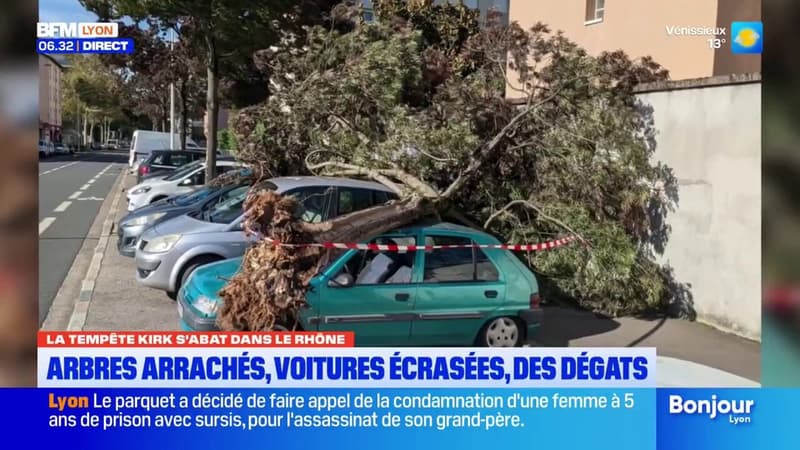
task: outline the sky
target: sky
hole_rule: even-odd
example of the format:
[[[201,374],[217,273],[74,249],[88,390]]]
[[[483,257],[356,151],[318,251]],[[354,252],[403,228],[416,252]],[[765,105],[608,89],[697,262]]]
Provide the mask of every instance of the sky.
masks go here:
[[[44,22],[94,22],[98,19],[96,15],[84,9],[78,0],[39,0],[39,21]]]

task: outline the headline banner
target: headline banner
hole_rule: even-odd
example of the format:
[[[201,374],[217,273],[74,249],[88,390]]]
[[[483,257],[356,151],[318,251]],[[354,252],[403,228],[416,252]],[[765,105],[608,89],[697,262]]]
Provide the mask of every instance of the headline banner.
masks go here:
[[[654,348],[497,348],[489,349],[439,348],[257,347],[210,346],[206,347],[143,346],[127,347],[94,347],[53,346],[38,348],[38,386],[43,387],[104,387],[303,388],[336,388],[345,385],[355,388],[509,388],[541,387],[634,388],[656,387],[656,353]]]

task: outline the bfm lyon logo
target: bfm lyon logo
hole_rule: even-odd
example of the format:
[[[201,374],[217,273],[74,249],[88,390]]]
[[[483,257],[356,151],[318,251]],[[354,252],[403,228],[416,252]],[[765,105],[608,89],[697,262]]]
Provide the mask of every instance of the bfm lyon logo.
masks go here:
[[[736,425],[747,423],[751,423],[751,414],[755,404],[755,400],[734,400],[718,399],[716,395],[712,395],[710,400],[703,400],[685,399],[678,395],[669,395],[669,414],[706,415],[710,419],[714,420],[719,415],[727,414],[729,423]]]

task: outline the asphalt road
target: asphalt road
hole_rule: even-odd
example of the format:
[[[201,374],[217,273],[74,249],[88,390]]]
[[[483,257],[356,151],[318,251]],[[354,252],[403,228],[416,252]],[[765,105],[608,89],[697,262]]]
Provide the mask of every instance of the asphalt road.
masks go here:
[[[104,152],[88,152],[75,155],[51,157],[40,161],[39,168],[39,317],[40,325],[44,320],[57,293],[87,235],[103,201],[109,193],[120,171],[127,168],[127,155]]]

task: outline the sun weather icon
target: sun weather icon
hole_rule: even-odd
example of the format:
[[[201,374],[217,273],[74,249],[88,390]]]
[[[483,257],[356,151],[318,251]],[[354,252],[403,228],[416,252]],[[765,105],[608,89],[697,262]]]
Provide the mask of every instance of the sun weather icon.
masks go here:
[[[731,44],[732,52],[736,54],[760,54],[763,50],[763,26],[762,22],[733,22],[731,26],[731,32],[732,42]]]

